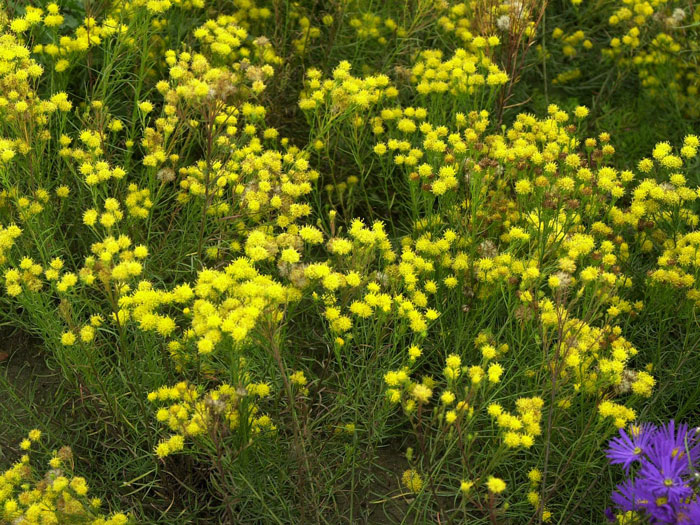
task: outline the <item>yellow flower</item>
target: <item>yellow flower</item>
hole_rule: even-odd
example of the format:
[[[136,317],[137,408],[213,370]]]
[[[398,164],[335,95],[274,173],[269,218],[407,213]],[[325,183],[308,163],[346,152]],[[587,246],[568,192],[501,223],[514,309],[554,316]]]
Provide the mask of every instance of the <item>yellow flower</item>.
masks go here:
[[[167,442],[160,442],[156,447],[155,451],[156,455],[160,458],[164,458],[170,454],[170,448]]]
[[[582,119],[589,115],[589,109],[584,106],[577,106],[574,111],[574,115],[578,118]]]
[[[487,374],[489,382],[494,383],[498,383],[503,372],[504,371],[502,366],[496,363],[489,365]]]
[[[542,478],[542,476],[541,472],[537,469],[533,469],[529,471],[528,476],[529,480],[534,484],[536,484],[540,482]]]
[[[486,483],[488,490],[494,494],[498,494],[502,492],[506,489],[506,483],[501,479],[490,475]]]
[[[515,185],[515,191],[520,195],[526,195],[532,192],[532,185],[529,180],[521,179]]]
[[[442,403],[446,405],[448,405],[452,404],[455,400],[455,396],[452,392],[446,391],[440,397]]]
[[[411,394],[418,402],[422,404],[427,403],[432,395],[432,390],[426,386],[419,383],[414,386],[411,392]]]
[[[487,360],[493,359],[497,354],[495,347],[491,345],[485,345],[481,347],[481,352],[484,358]]]
[[[295,371],[290,377],[290,381],[294,384],[298,386],[303,386],[307,384],[307,380],[303,371]]]
[[[65,346],[70,346],[74,344],[76,340],[76,335],[72,332],[64,332],[61,337],[61,343]]]
[[[93,226],[96,222],[98,217],[98,212],[93,209],[89,209],[84,212],[83,217],[83,223],[89,226]]]
[[[419,493],[423,486],[423,482],[419,474],[413,469],[405,470],[402,476],[402,482],[409,491],[413,493]]]
[[[447,358],[446,360],[446,364],[449,368],[453,369],[457,369],[461,367],[461,359],[458,355],[454,354],[450,354]]]

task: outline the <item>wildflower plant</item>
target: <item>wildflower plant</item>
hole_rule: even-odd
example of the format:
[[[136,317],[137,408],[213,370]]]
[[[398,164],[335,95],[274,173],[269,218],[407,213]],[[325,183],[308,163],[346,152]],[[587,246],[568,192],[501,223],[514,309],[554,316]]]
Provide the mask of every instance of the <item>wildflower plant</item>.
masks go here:
[[[696,434],[685,426],[654,427],[639,420],[689,417],[695,410],[698,285],[698,138],[693,126],[697,13],[676,2],[549,2],[515,1],[317,2],[157,0],[83,2],[41,0],[0,5],[0,323],[8,342],[0,351],[0,523],[523,523],[599,521],[619,473],[608,469],[601,451],[612,434],[609,456],[630,477],[613,496],[619,519],[694,520]],[[657,122],[627,123],[629,113],[653,100]]]

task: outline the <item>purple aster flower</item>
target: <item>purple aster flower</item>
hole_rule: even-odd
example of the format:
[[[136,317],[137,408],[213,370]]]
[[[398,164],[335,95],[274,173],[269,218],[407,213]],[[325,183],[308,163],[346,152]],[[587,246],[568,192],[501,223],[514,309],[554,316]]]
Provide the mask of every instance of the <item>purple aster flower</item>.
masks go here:
[[[654,441],[654,449],[664,449],[676,456],[686,457],[685,461],[687,465],[695,464],[700,458],[700,442],[698,439],[698,434],[695,428],[689,430],[688,425],[682,423],[676,428],[674,420],[670,420],[666,426],[663,426],[658,429]],[[684,456],[689,453],[689,457]]]
[[[611,464],[621,464],[626,473],[629,473],[630,466],[635,462],[640,460],[647,451],[649,442],[654,436],[656,429],[652,424],[647,423],[640,425],[632,425],[629,430],[629,434],[623,429],[619,430],[620,436],[612,439],[609,444],[607,454]]]
[[[612,494],[611,498],[613,502],[618,508],[624,512],[631,511],[644,512],[652,519],[651,523],[662,524],[673,524],[677,523],[678,505],[670,504],[664,497],[658,498],[646,488],[641,478],[634,480],[627,480],[623,483],[617,486],[617,491]]]
[[[654,496],[652,503],[661,506],[668,504],[675,507],[683,500],[691,496],[693,492],[686,480],[689,470],[692,465],[691,461],[698,452],[692,452],[689,457],[687,450],[694,450],[698,448],[693,435],[689,437],[687,425],[680,425],[676,429],[674,421],[670,421],[667,425],[658,429],[648,444],[645,458],[641,460],[641,467],[639,473],[639,479],[642,486]]]
[[[651,523],[668,524],[676,524],[678,521],[678,510],[677,506],[666,504],[656,504],[650,502],[646,508],[647,512],[651,517]]]
[[[611,498],[614,504],[622,510],[626,512],[643,510],[648,502],[650,496],[649,492],[636,481],[627,479],[624,483],[617,485],[617,490],[612,494]]]
[[[662,448],[657,451],[653,446],[646,459],[642,461],[638,480],[641,486],[653,496],[652,504],[661,505],[669,504],[676,505],[682,500],[692,495],[692,490],[688,485],[684,477],[688,469],[687,460],[678,454],[672,455],[669,450]]]
[[[671,454],[678,455],[682,458],[685,458],[685,463],[689,468],[697,464],[700,457],[700,436],[697,428],[688,429],[688,425],[684,424],[679,425],[676,430],[675,423],[672,419],[666,427],[659,428],[659,439],[663,439],[666,447],[671,447]]]
[[[696,524],[700,523],[700,500],[696,499],[690,503],[686,505],[678,512],[677,517],[677,522],[680,524]]]
[[[695,492],[692,478],[697,472],[696,468],[700,459],[700,431],[683,424],[677,425],[673,420],[658,428],[648,424],[630,427],[628,431],[620,430],[620,435],[610,441],[606,455],[612,464],[620,464],[628,475],[634,463],[639,463],[639,467],[634,476],[618,486],[611,498],[615,506],[623,512],[632,511],[644,513],[652,524],[700,524],[700,500]],[[606,511],[606,517],[610,517],[611,513]]]

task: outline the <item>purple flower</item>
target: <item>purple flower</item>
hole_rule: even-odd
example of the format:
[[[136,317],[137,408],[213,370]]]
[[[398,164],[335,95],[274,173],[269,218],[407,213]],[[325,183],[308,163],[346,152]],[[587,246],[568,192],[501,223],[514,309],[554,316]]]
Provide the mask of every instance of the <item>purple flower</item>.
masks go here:
[[[611,498],[615,506],[623,512],[633,511],[643,513],[655,524],[700,524],[700,502],[691,482],[700,458],[700,435],[695,428],[691,430],[684,424],[676,425],[673,420],[658,428],[649,424],[630,427],[629,431],[620,430],[620,435],[611,440],[608,447],[607,454],[611,464],[620,464],[629,476],[632,464],[639,463],[639,469],[635,470],[635,474],[617,487]]]
[[[697,499],[689,504],[684,506],[678,514],[677,517],[677,522],[683,524],[696,524],[700,523],[700,500]]]
[[[659,506],[668,503],[674,505],[678,504],[681,500],[692,495],[692,490],[687,484],[684,477],[688,470],[687,460],[679,454],[672,455],[671,450],[665,447],[656,448],[652,446],[652,450],[644,461],[642,461],[638,479],[645,490],[654,496],[654,500]]]
[[[647,512],[652,518],[651,523],[670,524],[674,524],[678,523],[677,517],[678,509],[672,505],[666,504],[661,505],[650,503],[646,508]]]
[[[640,463],[639,479],[642,486],[654,496],[654,501],[659,507],[668,504],[676,506],[684,499],[690,497],[693,493],[686,480],[692,465],[693,456],[697,456],[697,444],[693,435],[689,435],[687,425],[680,425],[676,429],[674,421],[670,421],[668,425],[657,430],[650,442],[644,458]],[[688,456],[687,450],[696,450]]]
[[[695,464],[700,457],[700,444],[696,429],[689,430],[687,424],[680,424],[677,429],[672,419],[667,425],[659,428],[654,440],[654,448],[666,450],[674,456],[679,455],[684,458],[686,454],[690,455],[684,460],[688,465]]]
[[[656,431],[655,427],[651,424],[631,425],[629,434],[623,429],[619,430],[620,436],[612,439],[609,444],[607,455],[611,464],[621,464],[626,473],[629,473],[630,466],[635,462],[640,460],[647,451],[649,441],[652,439]]]
[[[636,482],[628,479],[624,483],[617,485],[617,491],[612,493],[611,499],[615,505],[625,512],[642,510],[647,503],[650,495],[647,491]]]

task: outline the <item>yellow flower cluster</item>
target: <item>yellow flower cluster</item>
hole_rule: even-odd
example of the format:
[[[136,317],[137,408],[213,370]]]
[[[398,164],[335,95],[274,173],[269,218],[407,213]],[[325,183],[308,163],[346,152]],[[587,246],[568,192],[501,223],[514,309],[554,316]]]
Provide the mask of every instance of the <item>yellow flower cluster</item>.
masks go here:
[[[488,406],[487,410],[489,414],[495,421],[498,427],[501,429],[503,442],[508,448],[514,448],[520,446],[526,448],[530,448],[534,443],[534,439],[541,434],[541,428],[540,423],[544,401],[538,397],[532,398],[520,398],[516,401],[517,415],[512,414],[501,407],[501,405],[495,403]]]
[[[556,44],[554,48],[549,48],[548,53],[560,53],[567,60],[573,60],[577,67],[567,72],[558,73],[556,80],[559,84],[574,79],[573,72],[583,67],[576,58],[580,47],[589,50],[595,47],[594,41],[605,41],[608,45],[594,50],[598,55],[606,58],[623,72],[630,71],[637,75],[644,91],[652,100],[675,103],[693,119],[700,115],[700,105],[698,101],[698,80],[700,76],[700,67],[692,60],[687,60],[685,56],[696,51],[696,33],[692,30],[700,19],[700,10],[697,6],[678,0],[651,1],[647,0],[618,0],[601,4],[603,16],[607,16],[607,27],[603,26],[594,29],[599,35],[590,34],[591,39],[585,39],[581,28],[566,34],[562,28],[556,28],[553,34]],[[582,4],[582,0],[571,0],[575,5]]]
[[[372,12],[366,12],[352,17],[349,21],[350,26],[354,29],[358,40],[367,40],[372,39],[377,41],[381,45],[386,45],[392,37],[404,38],[407,34],[406,29],[399,26],[393,18],[389,17],[384,18]]]
[[[9,212],[15,216],[20,222],[25,223],[45,209],[45,206],[49,200],[49,193],[43,188],[39,188],[32,192],[31,196],[22,195],[17,187],[10,187],[9,189],[0,191],[0,208],[7,208]]]
[[[651,272],[650,278],[653,282],[670,285],[675,288],[687,289],[687,296],[696,306],[700,307],[700,290],[698,286],[698,268],[700,268],[700,232],[694,231],[679,238],[674,243],[668,242],[669,246],[657,260],[658,268]]]
[[[69,147],[73,142],[72,138],[62,134],[60,139],[61,149],[58,154],[67,161],[73,159],[78,166],[69,166],[80,175],[89,186],[96,186],[111,180],[122,180],[126,175],[126,170],[120,166],[112,166],[108,161],[104,160],[106,153],[104,149],[107,130],[95,130],[85,129],[79,133],[76,147]],[[81,143],[86,149],[81,147]]]
[[[43,283],[40,279],[43,269],[40,264],[35,263],[31,258],[26,257],[21,260],[18,268],[7,268],[4,274],[6,291],[9,296],[16,296],[22,293],[22,285],[26,286],[27,289],[33,292],[38,292],[43,287]]]
[[[197,354],[204,355],[213,353],[218,345],[226,346],[226,352],[235,351],[238,344],[243,342],[261,317],[266,316],[276,319],[282,315],[282,305],[298,296],[298,291],[285,286],[258,272],[247,258],[238,258],[221,271],[202,269],[192,287],[185,282],[169,291],[156,290],[150,282],[142,281],[134,291],[120,297],[118,318],[123,321],[129,320],[135,322],[141,330],[156,332],[169,340],[168,347],[177,360],[191,361]]]
[[[148,249],[143,245],[132,246],[132,241],[127,235],[116,237],[109,235],[101,241],[95,243],[90,247],[93,255],[86,258],[85,265],[80,272],[80,279],[88,285],[92,285],[96,276],[106,289],[113,280],[120,284],[141,274],[143,266],[140,261],[148,257]],[[120,287],[120,290],[125,292],[128,288]]]
[[[537,14],[538,3],[532,0],[525,0],[514,2],[507,0],[484,3],[476,2],[446,2],[437,4],[438,8],[442,13],[438,20],[439,28],[448,33],[453,33],[463,42],[468,44],[473,48],[483,48],[494,43],[488,41],[490,34],[492,38],[499,38],[492,35],[503,33],[507,37],[519,35],[531,36],[534,32],[536,25],[533,19]]]
[[[38,81],[44,71],[43,67],[31,56],[29,49],[20,35],[24,31],[14,31],[18,34],[6,32],[0,36],[0,115],[3,121],[2,133],[11,133],[12,139],[0,138],[0,165],[4,170],[17,154],[24,156],[31,154],[40,155],[50,137],[47,127],[51,116],[58,112],[69,111],[71,107],[64,94],[58,93],[46,100],[42,99],[36,92]],[[26,138],[31,136],[34,140],[31,145]],[[35,13],[30,8],[29,13]]]
[[[27,452],[11,467],[0,474],[0,520],[4,523],[23,523],[29,525],[57,525],[67,523],[84,523],[92,525],[126,525],[133,522],[129,515],[122,513],[106,515],[100,512],[101,499],[88,497],[88,486],[85,478],[74,474],[74,460],[72,451],[68,446],[54,452],[48,469],[43,472],[32,464],[30,448],[41,439],[41,432],[36,429],[29,432],[28,437],[20,443],[20,448]]]
[[[240,387],[235,387],[224,383],[216,388],[203,393],[196,387],[185,382],[181,382],[172,387],[162,387],[156,391],[149,393],[148,400],[155,403],[168,404],[167,408],[157,409],[156,420],[167,425],[174,434],[159,443],[155,450],[157,456],[161,459],[169,455],[183,450],[186,438],[197,440],[198,436],[206,434],[211,436],[222,431],[222,427],[232,431],[244,427],[243,432],[248,435],[268,431],[274,431],[275,427],[268,416],[260,413],[254,399],[268,397],[271,388],[265,383],[250,384]]]
[[[194,37],[204,44],[211,53],[212,59],[227,65],[231,65],[237,63],[241,64],[238,68],[245,69],[245,65],[258,63],[272,65],[279,65],[283,61],[276,54],[270,42],[264,37],[255,38],[250,46],[247,30],[239,26],[237,17],[223,15],[214,20],[210,20],[193,32]],[[263,75],[272,76],[267,70],[244,72],[250,78],[256,75]],[[260,12],[261,17],[265,14]],[[269,16],[269,9],[266,14]]]
[[[331,112],[334,116],[343,113],[348,109],[353,107],[365,110],[385,100],[396,98],[398,94],[398,90],[390,84],[389,77],[383,74],[361,78],[352,76],[350,72],[351,66],[350,62],[343,61],[333,70],[332,79],[323,80],[321,72],[315,69],[308,70],[306,76],[305,89],[300,98],[299,106],[302,110],[309,111],[320,107],[324,104],[330,106]],[[358,126],[358,120],[353,123]]]
[[[71,36],[59,34],[59,30],[64,23],[64,18],[57,3],[48,4],[46,15],[41,9],[29,10],[23,19],[15,19],[15,23],[22,24],[30,16],[36,19],[35,23],[45,25],[51,41],[34,45],[33,53],[44,55],[48,59],[54,61],[54,68],[56,72],[63,73],[76,64],[77,61],[91,49],[102,44],[111,37],[122,35],[127,32],[127,25],[119,22],[119,14],[115,13],[106,17],[100,22],[90,16],[86,17],[81,25],[76,28]]]
[[[552,38],[561,42],[563,55],[570,58],[575,57],[578,52],[577,48],[581,47],[586,50],[589,50],[593,48],[593,44],[590,39],[586,39],[584,31],[580,29],[570,34],[566,34],[562,29],[557,27],[552,31]]]
[[[203,161],[194,166],[179,169],[183,178],[179,184],[183,191],[179,197],[180,202],[187,202],[192,195],[209,201],[208,214],[221,217],[246,215],[252,221],[263,223],[271,222],[281,228],[289,228],[300,219],[307,216],[311,211],[309,205],[299,201],[311,191],[313,182],[318,178],[318,172],[310,168],[305,153],[294,147],[290,147],[284,152],[264,148],[259,139],[254,137],[249,143],[228,152],[231,158],[225,165],[218,162],[209,167]]]
[[[421,477],[418,472],[413,469],[405,470],[402,476],[402,482],[409,492],[415,493],[419,493],[423,486],[423,481]]]
[[[9,224],[11,225],[0,227],[0,264],[5,265],[8,259],[7,256],[8,253],[16,243],[16,239],[22,234],[22,229],[15,224]]]
[[[473,54],[462,48],[456,50],[453,56],[448,60],[442,61],[443,53],[438,50],[422,51],[411,71],[411,81],[416,84],[416,91],[422,95],[448,93],[459,100],[459,95],[464,94],[475,95],[482,86],[488,86],[493,87],[502,85],[508,82],[508,75],[495,64],[483,53]]]

